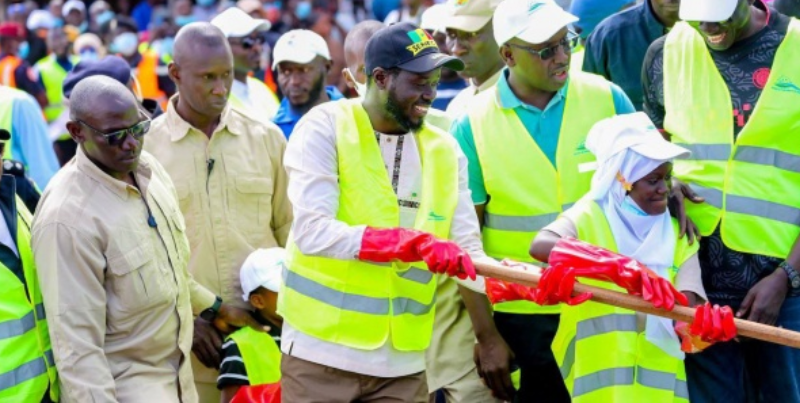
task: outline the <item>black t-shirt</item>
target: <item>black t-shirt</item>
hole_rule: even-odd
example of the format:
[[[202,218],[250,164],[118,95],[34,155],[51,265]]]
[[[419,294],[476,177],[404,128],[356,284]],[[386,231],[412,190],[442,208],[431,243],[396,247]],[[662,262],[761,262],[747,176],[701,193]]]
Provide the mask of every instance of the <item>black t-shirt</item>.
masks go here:
[[[768,79],[776,52],[787,32],[790,18],[767,8],[758,0],[755,5],[768,13],[767,26],[751,37],[736,43],[725,51],[710,51],[711,56],[730,92],[732,101],[732,118],[734,122],[734,137],[738,135],[749,119]],[[712,235],[701,239],[699,257],[705,289],[711,302],[738,306],[751,287],[775,270],[782,259],[743,253],[732,250],[723,243],[718,226]],[[663,128],[664,116],[663,50],[666,37],[662,37],[653,43],[646,53],[642,76],[644,93],[644,110],[659,128]],[[800,295],[800,291],[793,291],[791,296]]]

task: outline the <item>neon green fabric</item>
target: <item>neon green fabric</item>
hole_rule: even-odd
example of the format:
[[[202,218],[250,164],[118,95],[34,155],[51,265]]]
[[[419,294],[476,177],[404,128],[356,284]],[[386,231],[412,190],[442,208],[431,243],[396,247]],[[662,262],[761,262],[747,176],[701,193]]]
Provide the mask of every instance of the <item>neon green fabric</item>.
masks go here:
[[[248,88],[248,92],[252,106],[248,106],[244,101],[240,99],[231,91],[229,98],[232,106],[246,113],[250,114],[254,118],[272,122],[271,121],[280,107],[280,103],[277,97],[264,83],[257,79],[252,77],[247,77],[246,84]]]
[[[17,234],[17,245],[23,268],[27,289],[27,294],[23,283],[7,268],[0,263],[0,358],[0,401],[29,402],[39,402],[50,387],[50,398],[54,401],[58,401],[59,391],[57,376],[40,289],[30,242],[31,238],[30,229],[32,217],[21,200],[17,196],[15,205],[18,211]]]
[[[423,351],[430,344],[434,315],[436,281],[422,262],[410,264],[379,264],[356,260],[342,260],[302,255],[290,236],[286,277],[279,295],[279,311],[287,323],[304,333],[326,341],[364,350],[375,350],[391,340],[393,347],[402,351]],[[399,226],[399,210],[397,198],[392,188],[369,117],[357,99],[334,102],[338,107],[335,119],[340,191],[337,219],[351,226],[362,225],[383,228]],[[440,238],[448,238],[458,195],[458,165],[455,142],[450,135],[426,124],[416,135],[422,166],[422,196],[414,228],[431,233]]]
[[[735,140],[731,115],[731,97],[726,85],[718,71],[701,36],[686,23],[678,23],[668,34],[664,49],[664,93],[666,113],[664,127],[672,136],[672,141],[692,151],[690,159],[674,161],[675,175],[692,186],[707,202],[700,204],[686,203],[687,214],[698,226],[702,235],[710,235],[719,224],[723,241],[731,249],[746,253],[785,258],[800,233],[800,164],[800,142],[787,133],[800,133],[800,114],[787,106],[800,103],[800,70],[796,49],[800,48],[800,21],[792,19],[786,36],[777,51],[769,78],[750,118]]]
[[[58,118],[64,109],[63,102],[63,83],[68,73],[56,60],[56,55],[52,53],[36,63],[36,67],[39,71],[45,87],[48,101],[48,105],[44,111],[47,122],[51,122]],[[78,58],[74,56],[70,57],[73,66],[78,63]]]
[[[235,341],[244,362],[250,384],[252,386],[275,383],[280,381],[281,376],[280,368],[281,358],[281,352],[279,347],[275,341],[268,333],[256,331],[249,327],[242,327],[228,337]]]
[[[477,95],[475,104],[491,106],[487,108],[472,108],[468,114],[487,192],[491,197],[485,208],[483,235],[484,248],[488,255],[498,259],[507,258],[528,262],[532,260],[528,253],[530,243],[539,231],[580,198],[589,190],[595,158],[584,146],[584,140],[591,127],[598,121],[615,115],[615,107],[609,83],[599,76],[573,71],[570,78],[562,124],[557,147],[555,167],[530,136],[513,110],[500,107],[496,102],[484,99],[497,96],[493,90]],[[530,314],[537,313],[558,313],[559,306],[543,307],[527,301],[515,301],[495,305],[494,309],[501,312]],[[514,151],[514,158],[509,158],[510,149]]]
[[[563,307],[559,327],[552,346],[554,354],[574,403],[641,402],[688,402],[688,392],[683,360],[672,357],[646,339],[645,332],[638,332],[636,315],[634,311],[588,301],[580,305]],[[592,200],[584,198],[564,214],[575,224],[579,239],[616,252],[616,243],[607,220],[600,206]],[[682,264],[698,250],[698,244],[690,245],[685,237],[677,241],[674,263],[670,280],[674,281],[678,266]],[[584,284],[626,292],[612,283],[587,279],[580,279]]]

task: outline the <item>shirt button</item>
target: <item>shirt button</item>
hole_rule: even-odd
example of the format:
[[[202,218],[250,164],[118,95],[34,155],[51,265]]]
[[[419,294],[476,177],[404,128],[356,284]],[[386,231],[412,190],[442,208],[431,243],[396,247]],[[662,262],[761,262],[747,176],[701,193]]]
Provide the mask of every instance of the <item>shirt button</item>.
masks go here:
[[[392,138],[391,137],[387,137],[386,141],[387,143],[391,143],[392,142]]]

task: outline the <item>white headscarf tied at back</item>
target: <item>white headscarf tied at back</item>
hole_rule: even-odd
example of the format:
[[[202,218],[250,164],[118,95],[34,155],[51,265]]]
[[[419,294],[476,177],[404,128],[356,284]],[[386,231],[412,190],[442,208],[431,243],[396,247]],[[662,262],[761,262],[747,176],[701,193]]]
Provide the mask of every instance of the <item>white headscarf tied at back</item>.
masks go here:
[[[596,156],[598,168],[593,177],[589,197],[598,202],[607,218],[619,252],[644,264],[663,277],[668,277],[674,258],[676,238],[668,210],[658,215],[648,215],[627,195],[634,183],[648,175],[659,166],[676,158],[688,156],[690,152],[665,140],[645,113],[639,112],[634,114],[620,115],[603,120],[594,125],[586,139],[586,147]],[[683,358],[678,339],[674,332],[670,319],[647,315],[646,334],[648,340],[676,358]]]

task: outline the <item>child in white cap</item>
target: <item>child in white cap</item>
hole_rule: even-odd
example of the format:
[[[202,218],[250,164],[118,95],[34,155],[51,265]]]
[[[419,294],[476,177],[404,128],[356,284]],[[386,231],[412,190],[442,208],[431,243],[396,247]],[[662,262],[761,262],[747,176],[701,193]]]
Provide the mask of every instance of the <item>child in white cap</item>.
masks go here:
[[[235,403],[254,402],[279,402],[280,390],[279,386],[281,353],[279,347],[282,319],[276,312],[278,293],[281,283],[281,275],[285,253],[284,248],[259,249],[250,254],[242,266],[240,276],[243,292],[242,298],[251,304],[254,309],[252,315],[258,322],[270,328],[268,333],[260,332],[249,327],[244,327],[229,335],[222,346],[223,354],[217,384],[222,393],[222,401]]]

